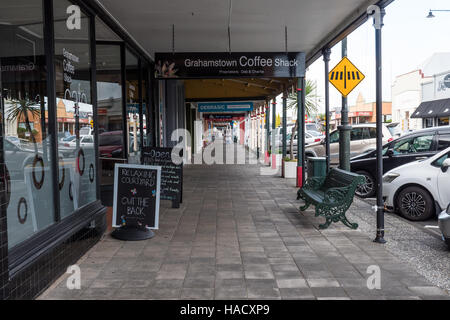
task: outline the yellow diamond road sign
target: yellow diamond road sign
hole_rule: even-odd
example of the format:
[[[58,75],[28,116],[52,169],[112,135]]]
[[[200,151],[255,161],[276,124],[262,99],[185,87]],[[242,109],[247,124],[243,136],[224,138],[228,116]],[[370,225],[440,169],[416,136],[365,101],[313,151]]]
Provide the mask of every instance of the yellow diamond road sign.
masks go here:
[[[332,85],[345,97],[365,78],[364,74],[355,67],[346,56],[329,72],[328,78]]]

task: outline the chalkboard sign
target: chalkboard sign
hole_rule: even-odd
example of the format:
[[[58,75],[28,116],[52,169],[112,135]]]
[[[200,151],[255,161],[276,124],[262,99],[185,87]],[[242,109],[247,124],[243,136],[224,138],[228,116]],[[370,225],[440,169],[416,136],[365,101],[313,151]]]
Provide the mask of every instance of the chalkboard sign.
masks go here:
[[[160,188],[161,176],[161,167],[154,166],[127,164],[115,164],[114,187],[113,218],[113,227],[132,227],[152,229],[158,229],[159,217]]]
[[[173,148],[161,147],[144,147],[142,150],[143,163],[146,165],[154,165],[162,167],[161,176],[161,199],[172,200],[173,207],[178,208],[181,201],[182,203],[182,188],[183,168],[182,163],[176,165],[172,160],[172,152]]]

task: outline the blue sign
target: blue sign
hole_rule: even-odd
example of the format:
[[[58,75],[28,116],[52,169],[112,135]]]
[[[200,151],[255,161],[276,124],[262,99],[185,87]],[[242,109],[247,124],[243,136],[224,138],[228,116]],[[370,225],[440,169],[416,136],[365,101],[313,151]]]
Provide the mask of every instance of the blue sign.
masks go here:
[[[253,102],[226,102],[216,103],[212,102],[210,103],[198,103],[198,111],[201,112],[226,112],[241,111],[239,112],[246,111],[252,111],[253,109]]]

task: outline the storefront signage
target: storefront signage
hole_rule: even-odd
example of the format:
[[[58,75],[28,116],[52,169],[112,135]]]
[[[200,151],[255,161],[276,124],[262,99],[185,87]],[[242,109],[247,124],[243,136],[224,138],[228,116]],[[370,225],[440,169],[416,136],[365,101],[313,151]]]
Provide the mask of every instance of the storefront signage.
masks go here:
[[[198,111],[201,112],[231,112],[236,111],[240,112],[245,111],[249,111],[253,110],[253,102],[226,102],[216,103],[212,102],[210,103],[198,103]]]
[[[172,160],[172,148],[154,147],[142,147],[143,164],[149,165],[162,166],[161,177],[161,199],[172,200],[173,207],[178,208],[180,203],[182,202],[182,187],[183,169],[182,164],[175,164]]]
[[[168,78],[206,78],[271,77],[304,77],[305,73],[305,54],[301,52],[283,53],[284,52],[239,53],[220,52],[216,53],[155,53],[156,68],[155,77],[161,79]]]
[[[113,216],[113,227],[134,227],[152,229],[158,229],[159,219],[160,186],[161,184],[161,167],[155,166],[124,164],[115,164],[114,185]]]

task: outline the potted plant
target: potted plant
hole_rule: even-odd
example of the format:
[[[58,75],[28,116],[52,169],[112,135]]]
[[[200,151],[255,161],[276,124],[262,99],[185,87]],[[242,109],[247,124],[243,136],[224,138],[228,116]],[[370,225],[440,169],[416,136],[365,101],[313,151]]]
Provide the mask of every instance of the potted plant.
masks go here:
[[[292,159],[289,157],[285,157],[283,160],[283,168],[282,170],[284,179],[285,178],[296,178],[296,173],[297,173],[296,169],[297,165],[297,159]]]

